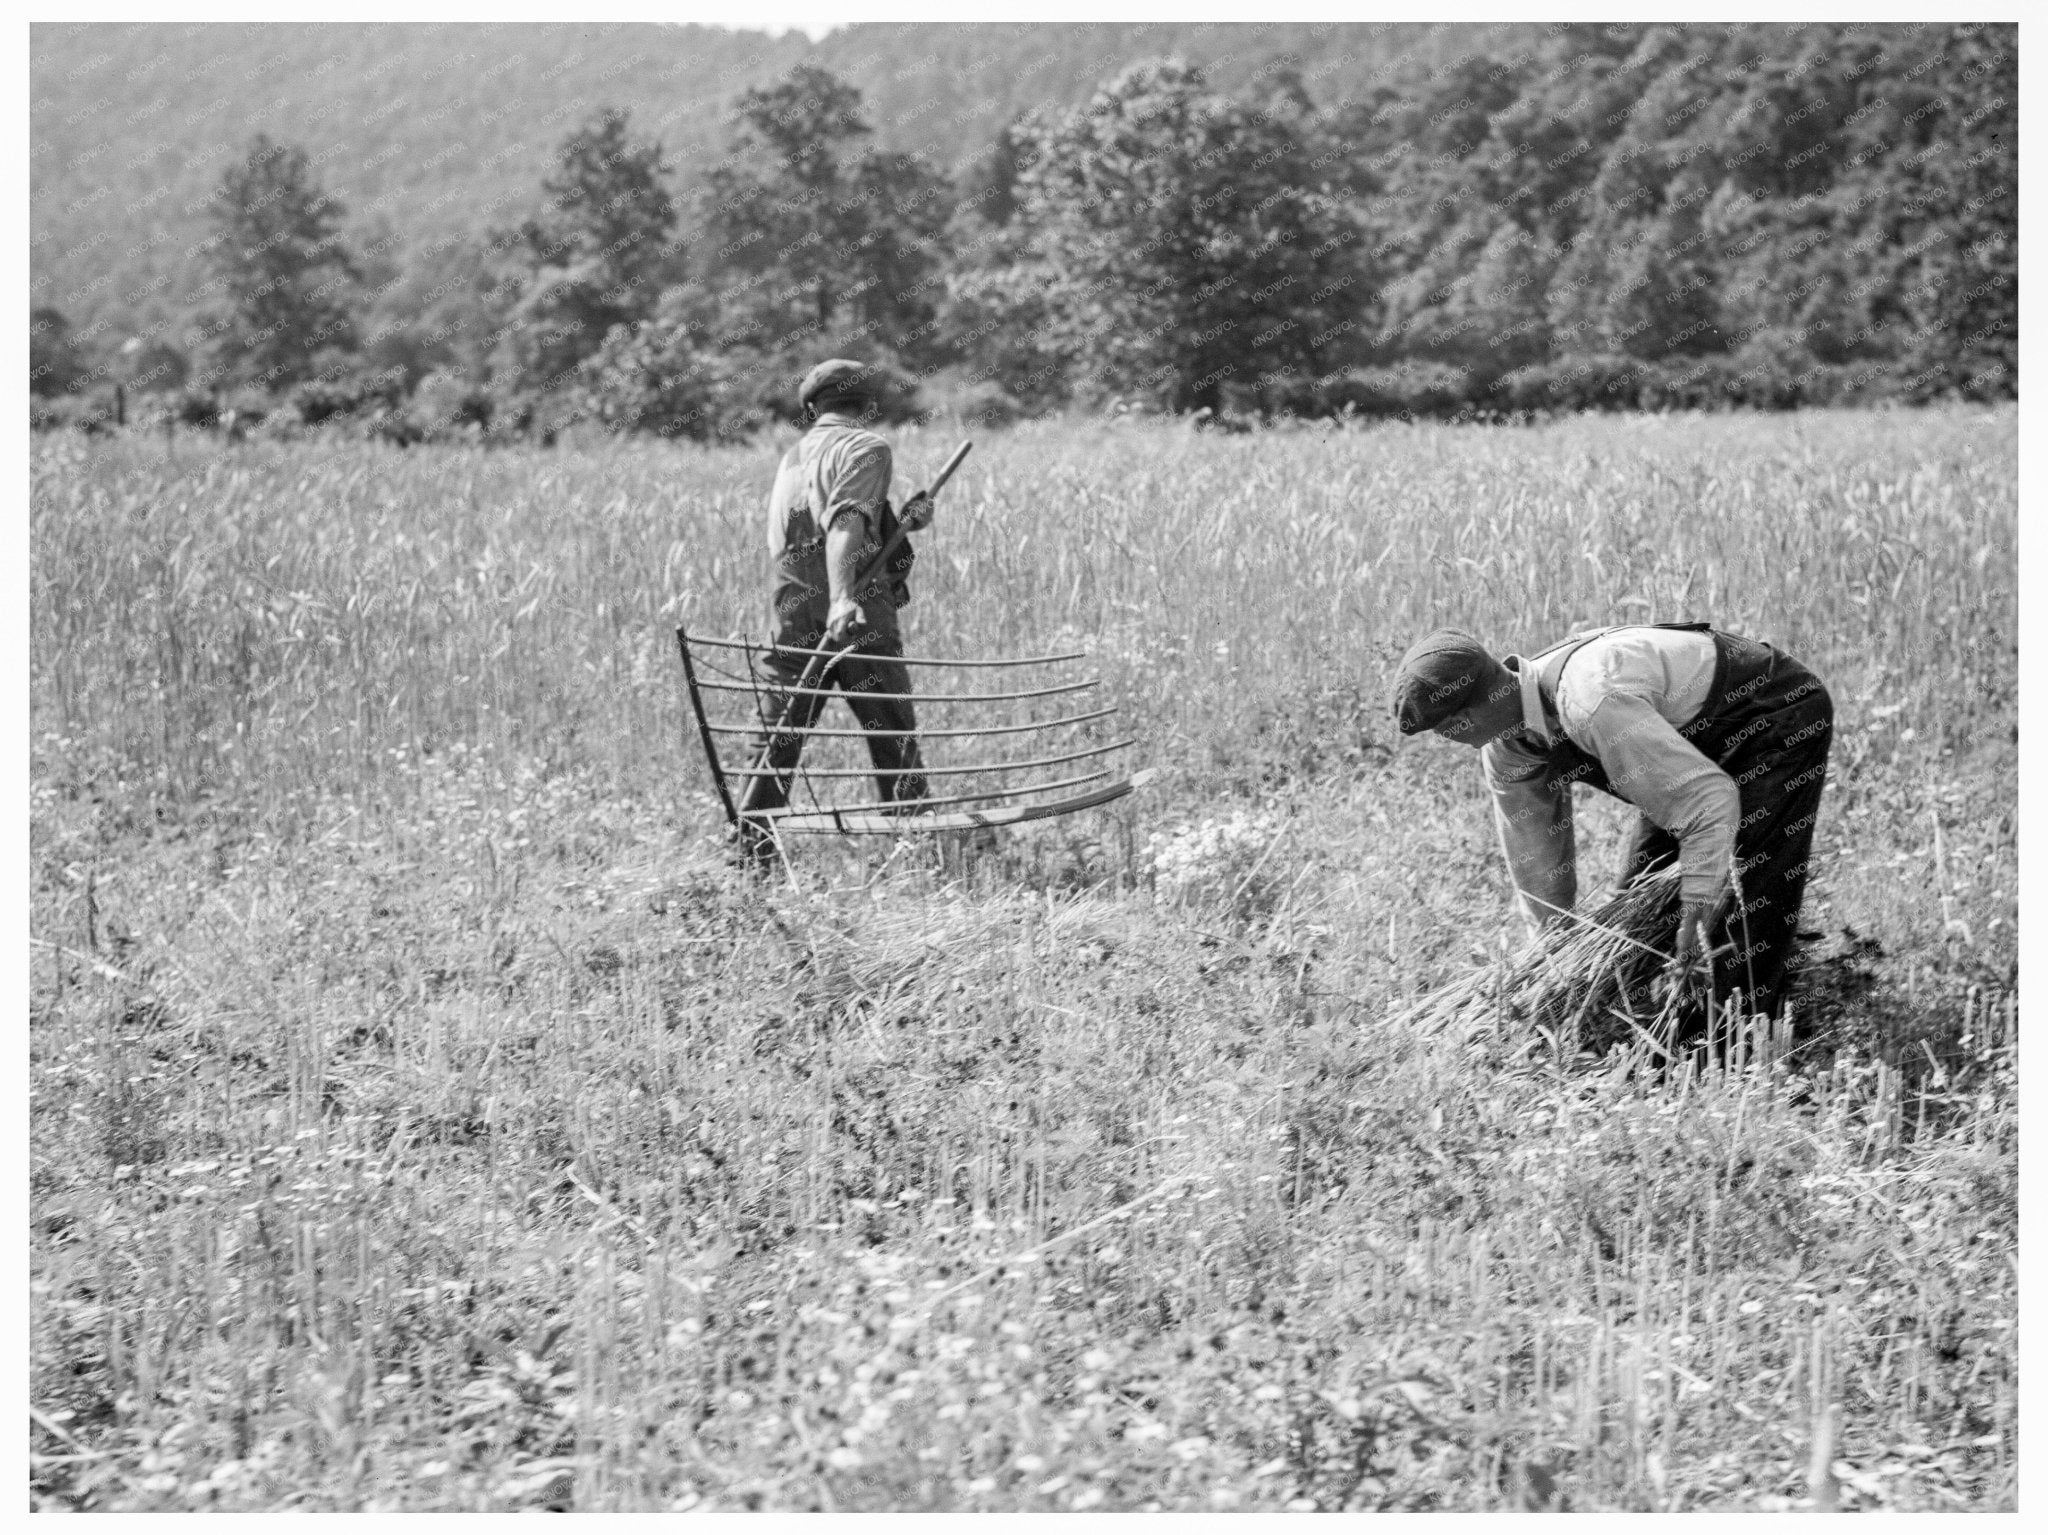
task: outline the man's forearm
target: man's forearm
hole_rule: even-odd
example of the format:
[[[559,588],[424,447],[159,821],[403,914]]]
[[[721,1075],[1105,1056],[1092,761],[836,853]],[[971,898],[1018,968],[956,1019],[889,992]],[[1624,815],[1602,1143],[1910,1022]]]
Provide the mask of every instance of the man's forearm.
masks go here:
[[[1739,820],[1739,794],[1719,795],[1702,794],[1704,805],[1680,834],[1681,894],[1684,901],[1714,908],[1728,894]]]
[[[1681,895],[1686,902],[1712,906],[1725,892],[1741,814],[1740,789],[1726,771],[1683,738],[1649,701],[1626,694],[1604,698],[1582,727],[1585,743],[1601,760],[1611,789],[1636,805],[1651,822],[1679,840],[1682,875]]]
[[[860,574],[860,555],[867,541],[865,520],[858,515],[843,513],[835,518],[826,535],[825,550],[829,600],[834,603],[859,600],[859,593],[855,590]]]
[[[1552,926],[1563,922],[1576,905],[1576,874],[1573,849],[1567,840],[1562,846],[1552,842],[1539,846],[1517,846],[1510,842],[1507,847],[1511,873],[1527,917],[1540,926]]]
[[[1496,824],[1503,852],[1526,915],[1540,925],[1558,924],[1576,903],[1575,837],[1569,799],[1534,785],[1517,785],[1495,793]]]

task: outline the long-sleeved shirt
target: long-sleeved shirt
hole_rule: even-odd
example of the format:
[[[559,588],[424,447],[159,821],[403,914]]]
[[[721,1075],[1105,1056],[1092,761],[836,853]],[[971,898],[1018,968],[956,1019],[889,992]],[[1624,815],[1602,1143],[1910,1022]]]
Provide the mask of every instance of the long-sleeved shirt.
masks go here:
[[[890,486],[894,460],[887,442],[839,412],[824,412],[782,459],[770,494],[767,543],[778,574],[773,599],[778,634],[823,630],[831,602],[825,559],[825,536],[836,520],[848,515],[861,517],[866,525],[859,558],[864,566],[880,551],[881,510]],[[870,628],[887,635],[897,634],[898,620],[887,582],[875,582],[860,596]]]
[[[1523,728],[1489,744],[1482,754],[1504,852],[1527,912],[1538,921],[1573,907],[1576,891],[1574,835],[1570,785],[1549,770],[1548,750],[1563,738],[1598,761],[1611,789],[1680,841],[1681,899],[1708,904],[1717,903],[1727,889],[1741,808],[1735,780],[1678,733],[1708,705],[1718,654],[1711,633],[1630,626],[1601,636],[1558,658],[1505,658],[1504,665],[1521,679]]]

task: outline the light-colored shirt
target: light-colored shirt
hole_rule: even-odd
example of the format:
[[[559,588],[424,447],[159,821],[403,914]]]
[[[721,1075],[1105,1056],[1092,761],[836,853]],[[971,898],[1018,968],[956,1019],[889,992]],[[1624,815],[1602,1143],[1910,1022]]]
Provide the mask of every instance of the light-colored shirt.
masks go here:
[[[880,510],[889,492],[894,455],[885,441],[840,412],[825,412],[782,458],[769,498],[768,543],[777,573],[774,603],[778,630],[824,627],[831,599],[825,560],[825,535],[836,520],[849,516],[861,518],[865,528],[860,555],[863,566],[880,552]],[[895,605],[886,581],[874,581],[860,597],[870,627],[887,634],[896,633]]]
[[[1510,656],[1503,663],[1522,680],[1523,730],[1487,744],[1483,756],[1504,852],[1531,917],[1551,916],[1542,902],[1569,907],[1575,888],[1571,790],[1549,770],[1549,751],[1562,739],[1598,761],[1612,789],[1680,843],[1681,899],[1712,905],[1727,891],[1740,811],[1739,789],[1731,777],[1678,733],[1707,704],[1718,657],[1711,633],[1629,626],[1601,635],[1573,651],[1526,660]]]

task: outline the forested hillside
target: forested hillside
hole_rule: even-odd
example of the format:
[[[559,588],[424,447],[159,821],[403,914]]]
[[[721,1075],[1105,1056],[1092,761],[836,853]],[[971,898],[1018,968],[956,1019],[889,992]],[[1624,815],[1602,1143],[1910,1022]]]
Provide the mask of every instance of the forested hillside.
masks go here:
[[[449,430],[554,432],[576,423],[695,437],[749,429],[788,409],[789,381],[809,357],[853,351],[892,370],[902,412],[945,399],[986,416],[1118,401],[1186,412],[1441,414],[2004,397],[2017,391],[2017,30],[2009,26],[905,25],[847,27],[818,42],[700,28],[569,26],[55,26],[32,31],[32,384],[89,426],[126,408],[108,392],[162,393],[196,421],[236,390],[238,420],[369,422],[404,441]]]
[[[1175,53],[1205,65],[1218,88],[1237,89],[1272,60],[1298,59],[1324,101],[1341,102],[1361,93],[1377,69],[1414,47],[1431,57],[1461,43],[1457,31],[1404,24],[1384,28],[1163,24],[869,24],[844,27],[819,40],[707,26],[536,24],[43,24],[31,28],[31,268],[35,304],[54,304],[82,327],[104,316],[124,331],[177,312],[204,275],[193,245],[207,235],[203,207],[223,169],[257,130],[306,148],[326,188],[350,208],[365,243],[398,266],[425,248],[524,212],[566,131],[604,105],[629,109],[638,128],[659,139],[686,190],[722,153],[735,95],[809,62],[860,90],[879,142],[953,170],[987,148],[1003,125],[1030,109],[1077,104],[1125,63]]]

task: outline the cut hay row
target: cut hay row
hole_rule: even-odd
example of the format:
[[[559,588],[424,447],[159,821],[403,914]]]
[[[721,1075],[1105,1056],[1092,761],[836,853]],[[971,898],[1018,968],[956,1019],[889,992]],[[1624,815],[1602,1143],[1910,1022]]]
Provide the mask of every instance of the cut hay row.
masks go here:
[[[1676,866],[1647,875],[1614,894],[1588,916],[1574,916],[1565,935],[1529,949],[1501,965],[1480,968],[1441,987],[1400,1016],[1402,1021],[1432,1033],[1456,1033],[1468,1038],[1490,1028],[1538,1033],[1569,1054],[1580,1044],[1601,1048],[1642,1031],[1655,1040],[1674,1023],[1674,1010],[1652,1000],[1650,984],[1666,964],[1678,917],[1680,872]]]
[[[1840,961],[1794,952],[1789,977],[1790,1004],[1779,1018],[1746,1017],[1733,1005],[1703,1021],[1683,996],[1661,997],[1653,984],[1666,969],[1679,915],[1681,871],[1676,865],[1647,875],[1615,893],[1589,915],[1573,913],[1567,931],[1496,966],[1478,968],[1448,983],[1399,1015],[1397,1021],[1428,1034],[1444,1034],[1470,1040],[1490,1031],[1531,1044],[1540,1039],[1566,1060],[1585,1050],[1599,1057],[1618,1044],[1643,1044],[1656,1057],[1667,1060],[1677,1037],[1703,1040],[1731,1066],[1780,1060],[1789,1052],[1802,992],[1824,992]]]

